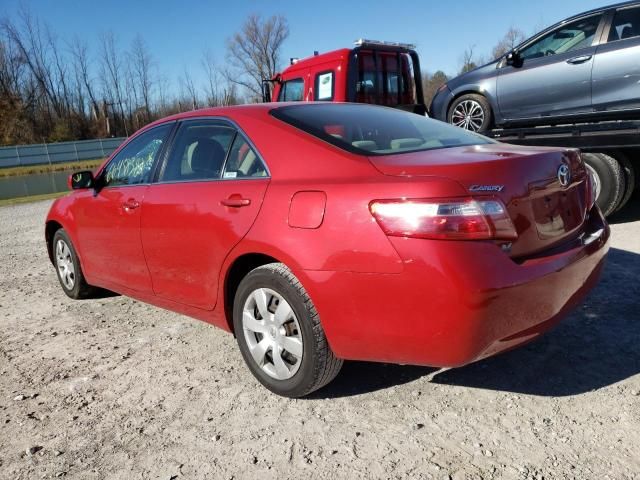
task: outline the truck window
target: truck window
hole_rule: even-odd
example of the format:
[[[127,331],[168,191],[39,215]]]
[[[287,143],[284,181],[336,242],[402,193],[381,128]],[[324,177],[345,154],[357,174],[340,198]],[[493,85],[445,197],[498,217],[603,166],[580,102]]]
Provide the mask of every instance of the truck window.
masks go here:
[[[334,71],[326,71],[316,74],[315,81],[315,88],[314,99],[318,101],[329,101],[333,100],[334,96]]]
[[[358,53],[358,71],[356,87],[356,102],[378,104],[389,106],[417,104],[414,77],[413,63],[410,54],[385,51],[376,51],[363,50]]]
[[[294,79],[283,82],[282,86],[279,93],[278,101],[282,102],[283,101],[287,102],[290,101],[302,101],[304,93],[304,80],[301,78]]]

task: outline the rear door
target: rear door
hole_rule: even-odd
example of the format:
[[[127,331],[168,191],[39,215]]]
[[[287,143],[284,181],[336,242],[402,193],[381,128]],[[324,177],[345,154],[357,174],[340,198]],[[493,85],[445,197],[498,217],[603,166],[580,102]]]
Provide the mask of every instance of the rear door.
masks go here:
[[[621,8],[615,11],[607,36],[607,42],[597,47],[593,71],[593,106],[596,111],[608,111],[640,108],[640,6]]]
[[[229,252],[246,234],[256,218],[269,181],[268,173],[256,150],[239,130],[229,123],[219,120],[194,120],[181,123],[157,182],[150,186],[145,196],[141,227],[143,248],[151,276],[154,294],[165,299],[208,310],[213,309],[217,300],[218,280],[222,263]]]
[[[523,64],[516,66],[503,65],[500,69],[497,84],[498,104],[502,116],[507,120],[558,116],[592,112],[591,91],[591,77],[596,47],[603,24],[603,14],[596,14],[579,19],[563,25],[542,36],[518,51]]]

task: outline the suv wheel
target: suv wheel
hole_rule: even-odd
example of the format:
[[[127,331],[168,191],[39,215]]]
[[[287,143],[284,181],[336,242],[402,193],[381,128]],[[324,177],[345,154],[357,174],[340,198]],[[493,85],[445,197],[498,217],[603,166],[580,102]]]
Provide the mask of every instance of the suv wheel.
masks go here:
[[[483,132],[489,130],[492,123],[492,111],[488,101],[482,95],[474,94],[467,94],[456,99],[452,104],[449,110],[447,119],[449,123],[458,127],[475,132]]]

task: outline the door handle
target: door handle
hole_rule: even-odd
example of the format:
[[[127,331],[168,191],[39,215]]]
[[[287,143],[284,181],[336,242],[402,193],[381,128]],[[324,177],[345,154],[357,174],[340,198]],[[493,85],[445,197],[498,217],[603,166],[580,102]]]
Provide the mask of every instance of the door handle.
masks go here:
[[[567,60],[566,63],[571,64],[580,64],[589,61],[592,57],[592,55],[584,55],[575,57],[572,58]]]
[[[252,200],[245,198],[238,194],[234,194],[225,199],[220,201],[221,205],[228,207],[237,208],[249,206]]]
[[[135,199],[131,198],[130,198],[122,204],[122,207],[127,211],[135,209],[139,207],[141,205]]]

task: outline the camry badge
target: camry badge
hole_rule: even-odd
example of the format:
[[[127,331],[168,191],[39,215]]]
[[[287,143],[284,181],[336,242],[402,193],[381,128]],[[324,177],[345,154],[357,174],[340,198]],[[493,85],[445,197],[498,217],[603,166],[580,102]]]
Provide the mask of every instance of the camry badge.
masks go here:
[[[565,187],[570,183],[571,179],[571,175],[569,167],[565,164],[563,163],[558,169],[557,173],[557,177],[561,185],[561,186]]]
[[[469,187],[469,191],[472,192],[500,192],[504,189],[504,185],[473,185]]]

